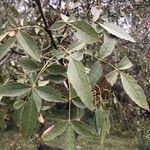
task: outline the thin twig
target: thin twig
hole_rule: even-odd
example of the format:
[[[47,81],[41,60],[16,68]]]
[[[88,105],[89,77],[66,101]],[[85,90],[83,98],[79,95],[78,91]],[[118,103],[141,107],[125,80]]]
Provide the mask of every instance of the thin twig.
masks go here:
[[[69,81],[68,80],[69,84],[68,82],[69,88],[69,95],[68,102],[69,100],[68,104],[69,103],[68,116],[68,121],[70,124],[71,120],[71,102],[72,98],[71,91],[71,85]]]
[[[51,30],[50,31],[48,25],[44,16],[43,10],[42,9],[40,0],[35,0],[37,4],[39,10],[44,23],[45,28],[44,26],[45,31],[48,33],[48,34],[51,40],[52,44],[55,48],[56,50],[57,48],[57,46],[54,40]]]

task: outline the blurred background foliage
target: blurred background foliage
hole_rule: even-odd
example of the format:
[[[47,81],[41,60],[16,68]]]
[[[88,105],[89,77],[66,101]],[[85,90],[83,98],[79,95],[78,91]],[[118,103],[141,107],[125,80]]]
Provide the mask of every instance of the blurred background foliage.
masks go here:
[[[92,15],[90,9],[91,11],[92,6],[96,6],[102,11],[101,16],[104,19],[108,18],[111,21],[115,22],[121,26],[136,39],[136,43],[132,43],[123,40],[119,40],[114,53],[111,58],[107,58],[111,61],[119,62],[126,54],[134,65],[130,71],[138,81],[144,90],[146,94],[148,102],[150,103],[150,31],[150,0],[144,0],[87,0],[62,1],[60,0],[42,0],[41,2],[43,11],[49,26],[51,26],[59,17],[58,13],[64,13],[68,15],[71,15],[75,13],[75,17],[82,18],[90,20]],[[111,123],[111,136],[106,141],[104,145],[105,148],[110,145],[109,149],[114,146],[114,149],[131,149],[150,150],[150,112],[141,109],[129,103],[129,98],[124,93],[120,86],[119,82],[112,88],[116,93],[116,104],[111,104],[111,117],[110,115]],[[41,15],[34,0],[33,1],[27,0],[0,0],[0,33],[12,27],[19,26],[19,24],[26,26],[27,25],[36,25],[43,26]],[[14,113],[13,102],[7,98],[3,98],[0,102],[0,127],[1,131],[0,144],[5,146],[1,149],[27,149],[27,142],[25,145],[16,133],[16,126],[14,122],[16,113]],[[13,49],[8,55],[0,61],[0,84],[10,81],[17,81],[22,74],[22,70],[15,65],[15,60],[20,57],[22,53],[19,54],[17,50]],[[45,40],[47,35],[37,28],[27,29],[30,34],[34,36],[41,49],[45,49],[45,55],[48,50],[55,49],[50,46],[50,40]],[[48,109],[54,106],[48,106],[45,104],[44,116],[48,119],[47,124],[50,124],[59,114],[61,119],[63,117],[59,111],[66,111],[58,107],[58,111],[53,112],[53,109]],[[63,35],[65,39],[62,44],[65,47],[75,40],[71,34],[65,38],[65,36],[71,31],[67,30]],[[92,149],[90,146],[98,143],[89,143],[87,139],[87,144],[82,142],[78,142],[78,149],[81,149],[79,145],[83,145],[87,149]],[[31,139],[31,147],[28,149],[37,149],[32,145],[40,145],[35,139]],[[59,42],[62,38],[62,33],[57,33],[54,38]],[[88,56],[85,61],[85,65],[89,66],[92,61]],[[129,147],[124,144],[130,142],[132,138],[134,144]],[[92,50],[98,48],[98,44],[90,47]],[[119,141],[123,142],[124,146],[119,148]],[[120,139],[124,137],[127,136],[128,140]],[[53,145],[57,147],[58,143],[51,143]],[[106,84],[100,82],[100,87]],[[93,121],[88,117],[89,123]],[[55,104],[54,109],[55,111]]]

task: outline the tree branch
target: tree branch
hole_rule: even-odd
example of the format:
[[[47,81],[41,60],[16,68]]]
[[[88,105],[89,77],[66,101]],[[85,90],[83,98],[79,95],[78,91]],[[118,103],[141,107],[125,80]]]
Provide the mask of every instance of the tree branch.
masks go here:
[[[48,25],[44,16],[44,13],[43,13],[40,0],[35,0],[39,10],[44,23],[45,28],[44,26],[45,31],[48,33],[48,34],[51,40],[52,45],[56,48],[54,49],[57,49],[57,46],[54,40],[51,30],[50,31]]]

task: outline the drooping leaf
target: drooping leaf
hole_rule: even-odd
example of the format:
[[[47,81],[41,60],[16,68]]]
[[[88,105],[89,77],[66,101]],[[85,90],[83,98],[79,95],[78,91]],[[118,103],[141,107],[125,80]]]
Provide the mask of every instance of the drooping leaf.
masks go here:
[[[36,87],[35,90],[38,95],[43,99],[50,102],[63,102],[61,103],[66,102],[66,100],[62,98],[61,93],[55,89],[49,86],[38,86],[40,87]]]
[[[60,122],[55,124],[50,132],[50,133],[43,134],[42,137],[44,141],[50,141],[54,139],[58,136],[62,134],[67,128],[68,124],[67,122]]]
[[[64,75],[53,75],[51,74],[45,77],[45,78],[57,84],[61,83],[65,81],[67,77]]]
[[[72,125],[72,124],[71,122],[68,126],[68,128],[66,132],[65,138],[65,142],[64,149],[67,150],[75,150],[75,136],[74,131]]]
[[[15,101],[13,105],[14,108],[16,109],[20,109],[25,103],[25,101],[21,99],[19,99]]]
[[[5,56],[10,49],[13,44],[16,40],[15,38],[11,38],[9,39],[4,43],[1,45],[0,46],[0,60]]]
[[[97,33],[91,25],[84,21],[77,21],[71,24],[76,28],[77,32],[77,34],[76,32],[78,38],[79,38],[84,42],[87,44],[91,44],[97,42],[99,38]]]
[[[31,137],[36,126],[37,125],[38,113],[34,100],[31,97],[27,102],[22,111],[21,120],[21,130],[24,137],[24,138],[28,138]]]
[[[98,60],[97,62],[93,64],[90,70],[89,75],[90,82],[92,87],[95,85],[102,75],[103,69],[101,64]]]
[[[98,134],[100,135],[101,143],[102,144],[104,140],[107,133],[109,133],[110,125],[110,124],[109,120],[108,115],[104,109],[103,109],[101,105],[100,108],[96,109],[95,113],[96,121],[96,126]]]
[[[64,21],[60,20],[56,22],[49,28],[54,31],[55,31],[63,29],[66,25],[66,23]]]
[[[35,60],[40,62],[40,55],[39,53],[40,51],[36,43],[31,36],[27,33],[23,31],[19,31],[16,36],[18,40],[18,41],[21,45],[27,54],[28,53],[34,60],[35,58]]]
[[[132,100],[133,101],[138,105],[144,109],[147,109],[148,111],[149,108],[147,100],[146,102],[146,97],[143,90],[138,84],[136,80],[134,78],[127,74],[122,72],[121,75],[121,81],[123,85],[123,87],[126,92]]]
[[[119,74],[117,70],[115,70],[109,73],[105,76],[106,80],[111,84],[112,87],[116,82]]]
[[[133,65],[128,58],[129,57],[124,56],[126,57],[122,57],[124,58],[117,64],[117,67],[121,70],[127,69],[133,66]]]
[[[79,97],[74,97],[72,100],[73,104],[77,107],[82,109],[86,108],[86,107]]]
[[[22,95],[30,91],[31,89],[28,85],[20,83],[7,83],[7,84],[0,86],[0,95],[4,96],[8,96],[13,97]]]
[[[105,121],[106,114],[102,107],[101,107],[97,109],[96,109],[95,113],[96,121],[96,128],[98,133],[100,134],[104,123]]]
[[[50,65],[47,69],[48,73],[54,75],[58,75],[63,74],[67,72],[67,68],[61,65],[57,64],[54,64]]]
[[[120,38],[126,40],[133,42],[135,42],[135,40],[125,31],[119,26],[111,22],[105,22],[102,24],[100,24],[104,29],[113,35],[115,35],[115,36]]]
[[[113,51],[115,47],[116,42],[116,38],[111,37],[105,34],[104,37],[104,41],[100,48],[99,55],[100,58],[102,59],[110,55]]]
[[[90,82],[87,75],[85,71],[85,69],[82,63],[74,59],[70,58],[69,64],[68,66],[68,70],[67,72],[68,78],[72,86],[75,90],[77,94],[81,99],[82,101],[88,109],[93,110],[94,108],[93,101],[92,103],[92,98]]]
[[[40,68],[38,64],[37,65],[37,61],[36,63],[33,59],[26,57],[22,57],[18,60],[19,66],[20,64],[23,68],[24,69],[28,72],[31,72],[29,73],[34,72],[35,72],[39,70]]]
[[[80,121],[72,121],[73,128],[77,134],[78,133],[80,135],[88,137],[96,137],[97,135],[96,131],[91,127],[84,123]]]

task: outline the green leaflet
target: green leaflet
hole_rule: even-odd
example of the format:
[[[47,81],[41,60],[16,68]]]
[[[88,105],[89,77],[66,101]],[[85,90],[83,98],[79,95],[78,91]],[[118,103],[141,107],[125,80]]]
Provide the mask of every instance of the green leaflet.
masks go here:
[[[19,109],[25,104],[25,101],[21,99],[19,99],[15,101],[13,105],[14,108],[18,110]]]
[[[53,75],[57,75],[64,74],[67,72],[67,68],[61,65],[57,64],[54,64],[50,65],[47,69],[48,73]]]
[[[70,56],[71,57],[79,61],[83,60],[84,55],[83,52],[79,51],[76,51],[72,53],[67,57],[65,58],[69,60]]]
[[[20,83],[7,83],[7,84],[0,86],[0,95],[5,96],[15,97],[16,96],[20,96],[30,91],[31,89],[28,85]]]
[[[100,58],[102,59],[108,56],[112,53],[115,48],[116,42],[116,38],[115,38],[108,36],[105,34],[104,37],[104,41],[100,48],[99,55]]]
[[[85,47],[85,43],[81,42],[76,42],[78,43],[74,43],[71,45],[70,46],[68,49],[69,54],[71,51],[71,53],[77,51],[78,51],[84,48]]]
[[[74,59],[70,58],[69,64],[68,66],[68,70],[67,72],[68,78],[72,86],[75,90],[77,94],[88,109],[93,110],[94,110],[94,106],[92,100],[92,96],[91,92],[92,90],[90,84],[90,82],[87,75],[85,71],[85,69],[82,63]]]
[[[45,77],[46,79],[51,81],[57,84],[64,82],[66,79],[67,78],[66,75],[54,75],[50,74]]]
[[[57,64],[53,63],[55,64],[51,64],[47,69],[49,76],[48,74],[45,78],[49,80],[58,84],[65,81],[66,80],[66,76],[67,68],[61,65]]]
[[[40,55],[39,53],[40,51],[36,43],[29,34],[23,31],[19,31],[16,36],[18,41],[21,45],[27,54],[28,53],[34,60],[35,58],[35,60],[40,62]]]
[[[28,138],[32,136],[30,135],[32,135],[35,128],[37,124],[38,112],[34,101],[31,97],[27,102],[22,111],[21,120],[21,130],[24,137],[24,138]]]
[[[133,42],[135,42],[135,40],[125,31],[119,26],[111,22],[105,22],[102,24],[100,24],[104,29],[113,35],[115,35],[115,36],[120,38],[126,40]]]
[[[9,33],[10,32],[6,32],[2,34],[0,36],[0,43]]]
[[[55,89],[49,86],[38,86],[40,87],[36,87],[35,90],[38,95],[43,99],[50,102],[62,102],[62,103],[66,102],[66,100],[62,98],[61,93]]]
[[[98,135],[95,130],[86,124],[80,121],[72,121],[73,129],[76,130],[74,131],[80,135],[88,137],[97,137]]]
[[[66,25],[66,23],[64,21],[60,20],[58,21],[53,24],[52,25],[50,28],[51,30],[55,31],[63,29]]]
[[[76,149],[75,146],[75,136],[74,131],[72,125],[72,123],[69,123],[68,128],[66,132],[65,138],[65,142],[64,149],[67,150],[75,150]]]
[[[79,97],[78,96],[73,98],[72,97],[72,101],[75,106],[81,109],[85,109],[86,107]]]
[[[109,73],[105,76],[106,79],[111,85],[112,86],[116,83],[119,73],[117,70],[115,70]]]
[[[38,111],[39,113],[42,107],[42,100],[34,90],[32,93],[34,101],[36,105]]]
[[[96,109],[95,113],[96,121],[96,128],[99,135],[100,135],[101,143],[102,144],[104,140],[107,133],[109,133],[110,127],[110,123],[108,115],[104,109],[103,110],[102,105],[100,108]]]
[[[146,101],[146,97],[143,90],[138,84],[136,80],[134,78],[127,74],[122,72],[121,75],[121,81],[124,89],[131,99],[138,105],[144,109],[148,109],[147,110],[149,109],[148,102]]]
[[[5,56],[10,49],[13,44],[16,40],[15,38],[11,38],[9,39],[4,43],[1,45],[0,46],[0,60]]]
[[[102,75],[103,69],[101,64],[98,60],[97,62],[93,64],[91,68],[89,73],[89,77],[91,84],[92,87],[95,85]]]
[[[54,139],[58,136],[62,134],[67,128],[68,124],[67,122],[60,122],[55,124],[54,123],[54,127],[53,125],[51,132],[50,130],[50,133],[43,134],[42,137],[44,141],[50,141]]]
[[[91,25],[84,21],[77,21],[71,24],[76,28],[77,32],[77,34],[76,32],[78,38],[79,38],[84,42],[87,44],[91,44],[97,42],[98,42],[99,38],[97,33]]]
[[[134,65],[130,62],[130,61],[126,55],[124,58],[123,56],[123,58],[116,66],[121,70],[128,69]]]
[[[22,66],[22,68],[26,70],[28,72],[35,72],[39,70],[40,69],[39,64],[32,59],[27,57],[22,57],[18,60],[18,64]]]

